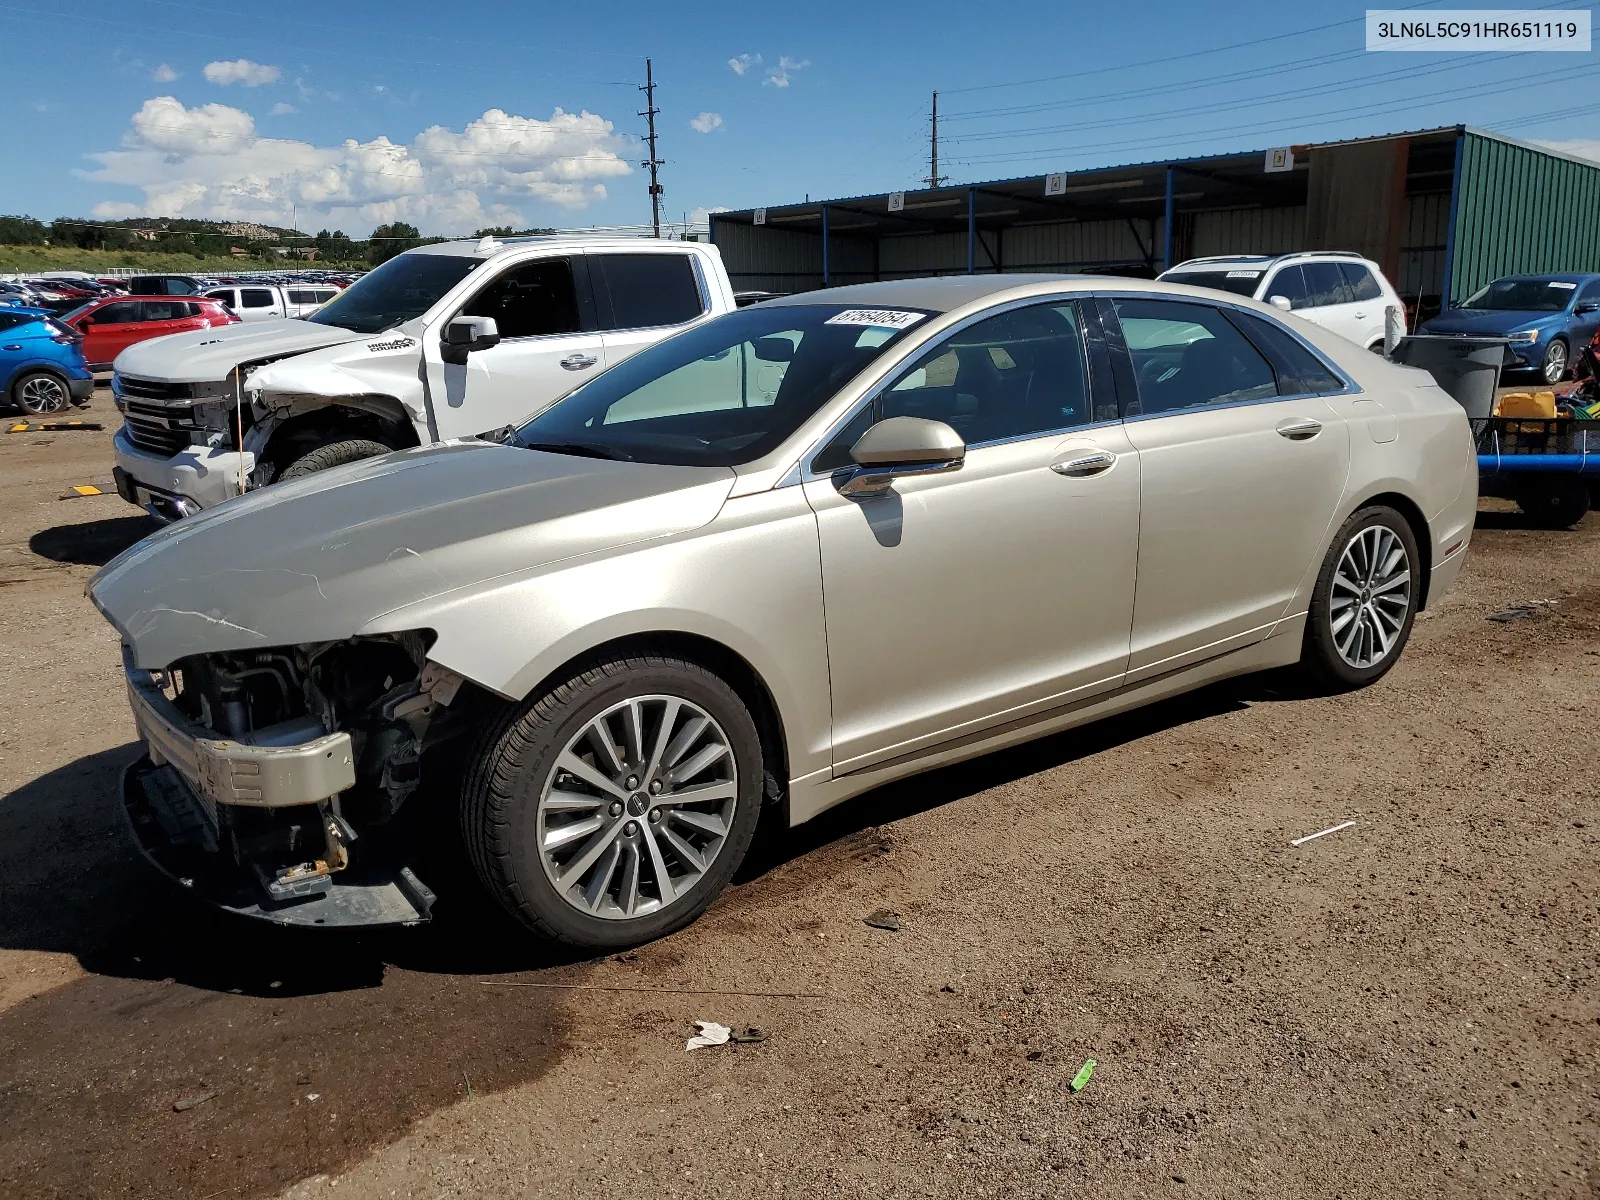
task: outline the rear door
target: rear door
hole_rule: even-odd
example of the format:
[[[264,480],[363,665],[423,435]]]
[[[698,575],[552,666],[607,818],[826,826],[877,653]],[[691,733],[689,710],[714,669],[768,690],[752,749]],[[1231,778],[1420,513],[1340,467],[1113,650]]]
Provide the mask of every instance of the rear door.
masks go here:
[[[1348,286],[1353,304],[1350,313],[1350,322],[1356,332],[1352,340],[1365,347],[1384,337],[1386,304],[1383,290],[1369,268],[1364,263],[1346,262],[1338,264]]]
[[[628,252],[593,252],[588,255],[608,363],[612,365],[698,321],[711,310],[708,289],[699,271],[695,257],[682,251]]]
[[[140,303],[141,319],[135,340],[141,341],[189,330],[195,323],[190,320],[191,302],[175,298],[162,300],[145,300]]]
[[[1305,277],[1308,295],[1307,307],[1298,314],[1360,345],[1365,345],[1365,316],[1357,316],[1364,308],[1357,302],[1343,270],[1343,264],[1335,261],[1316,261],[1300,264]],[[1381,333],[1381,303],[1377,308]]]
[[[1138,451],[1141,475],[1137,592],[1132,627],[1128,683],[1173,670],[1257,642],[1284,615],[1310,564],[1320,560],[1349,471],[1349,440],[1345,422],[1319,394],[1305,394],[1305,383],[1275,366],[1219,305],[1122,294],[1101,307],[1121,335],[1111,339],[1139,401],[1125,423],[1128,439]]]
[[[438,342],[448,321],[429,334],[426,350],[438,437],[444,439],[471,435],[519,423],[605,368],[607,352],[597,325],[584,256],[581,252],[533,259],[509,266],[490,279],[466,302],[457,315],[493,317],[501,339],[497,346],[470,354],[465,367],[442,362]]]

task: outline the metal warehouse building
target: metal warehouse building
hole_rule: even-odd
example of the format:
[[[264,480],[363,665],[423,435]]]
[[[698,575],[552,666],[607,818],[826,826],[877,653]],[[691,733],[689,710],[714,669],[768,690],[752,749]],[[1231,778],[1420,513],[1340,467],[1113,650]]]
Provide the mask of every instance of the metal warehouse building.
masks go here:
[[[1355,250],[1380,264],[1416,316],[1437,313],[1443,296],[1459,301],[1498,275],[1542,271],[1600,271],[1600,166],[1477,129],[1460,126],[1373,138],[1186,159],[713,214],[710,232],[738,289],[789,292],[856,282],[946,274],[1032,271],[1151,274],[1189,258],[1234,253],[1269,254],[1311,249]]]

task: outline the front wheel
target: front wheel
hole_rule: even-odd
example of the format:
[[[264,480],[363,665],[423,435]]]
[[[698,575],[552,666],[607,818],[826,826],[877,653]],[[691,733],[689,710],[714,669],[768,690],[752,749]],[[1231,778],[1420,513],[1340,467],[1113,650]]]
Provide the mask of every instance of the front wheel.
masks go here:
[[[1540,369],[1541,376],[1546,383],[1553,384],[1560,382],[1566,374],[1568,363],[1568,348],[1564,340],[1556,338],[1549,344],[1542,361]]]
[[[1420,593],[1420,558],[1411,528],[1399,512],[1381,505],[1358,510],[1340,529],[1328,551],[1316,583],[1307,620],[1301,663],[1323,683],[1341,690],[1365,686],[1383,676],[1399,658],[1411,630]]]
[[[595,950],[626,947],[666,935],[694,921],[726,884],[749,848],[759,817],[765,767],[754,720],[736,693],[717,675],[691,662],[659,656],[630,656],[600,662],[547,690],[489,732],[473,759],[462,797],[463,837],[480,878],[501,903],[533,931],[546,939]]]
[[[12,400],[25,414],[37,416],[49,415],[65,411],[70,405],[70,393],[67,384],[59,377],[51,373],[41,371],[28,374],[17,380],[12,389]]]
[[[367,439],[346,439],[321,445],[292,461],[278,476],[279,481],[305,477],[322,470],[389,453],[392,447]]]

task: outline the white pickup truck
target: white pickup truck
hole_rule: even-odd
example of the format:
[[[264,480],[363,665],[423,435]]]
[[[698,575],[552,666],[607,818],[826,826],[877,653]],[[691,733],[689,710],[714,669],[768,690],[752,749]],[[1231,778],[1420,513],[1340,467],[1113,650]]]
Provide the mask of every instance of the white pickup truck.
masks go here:
[[[205,297],[220,301],[243,321],[306,317],[338,295],[340,289],[331,285],[287,285],[240,284],[211,287],[202,293]]]
[[[132,346],[116,358],[112,387],[126,422],[114,437],[117,491],[164,521],[191,515],[247,490],[393,450],[491,431],[524,420],[602,370],[660,340],[736,308],[733,291],[715,246],[614,238],[544,237],[436,244],[408,251],[370,272],[308,317],[240,324],[155,339]]]

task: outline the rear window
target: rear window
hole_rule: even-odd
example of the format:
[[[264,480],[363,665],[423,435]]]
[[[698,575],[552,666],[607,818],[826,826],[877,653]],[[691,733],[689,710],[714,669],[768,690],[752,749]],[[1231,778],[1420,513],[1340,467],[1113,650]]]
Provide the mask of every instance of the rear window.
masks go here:
[[[1253,296],[1264,273],[1263,269],[1247,268],[1238,269],[1186,270],[1167,272],[1159,277],[1159,282],[1177,283],[1198,287],[1209,288],[1247,297]]]
[[[1356,301],[1367,301],[1381,298],[1382,293],[1380,287],[1368,268],[1361,264],[1344,263],[1340,265],[1346,281]]]
[[[705,307],[691,258],[684,254],[602,254],[589,256],[589,262],[597,278],[596,283],[602,295],[609,298],[610,318],[602,320],[606,328],[619,330],[683,324],[701,315]]]

